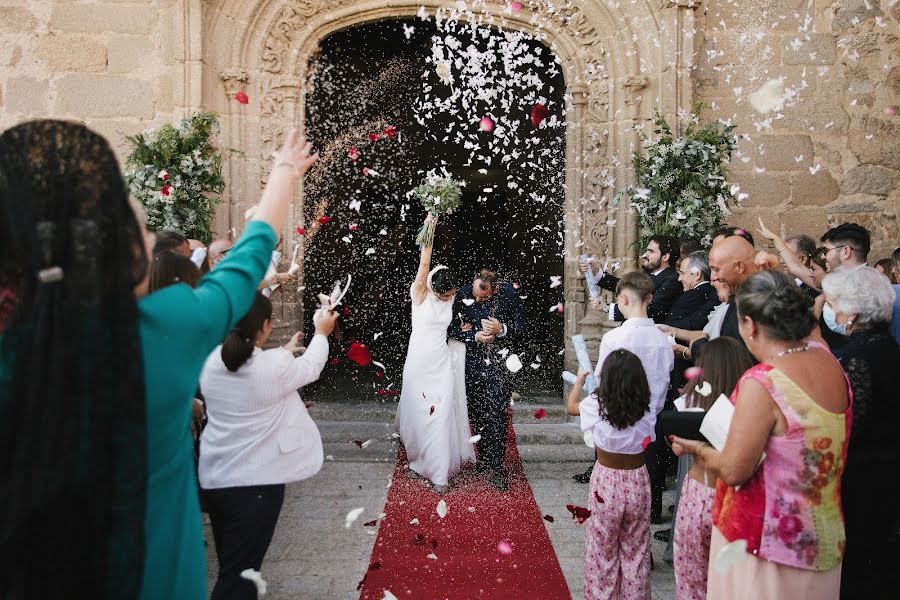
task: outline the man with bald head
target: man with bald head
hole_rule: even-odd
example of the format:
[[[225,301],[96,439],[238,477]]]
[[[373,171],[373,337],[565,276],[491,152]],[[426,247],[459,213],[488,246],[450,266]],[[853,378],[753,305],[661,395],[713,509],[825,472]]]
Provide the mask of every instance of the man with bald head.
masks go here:
[[[756,253],[753,244],[749,242],[747,238],[739,235],[725,235],[715,240],[709,255],[712,283],[719,282],[726,285],[731,292],[728,308],[721,327],[721,336],[731,337],[744,344],[739,332],[736,304],[733,300],[735,293],[742,283],[759,270],[754,261]],[[708,342],[708,337],[702,337],[691,344],[690,353],[691,358],[695,363]]]

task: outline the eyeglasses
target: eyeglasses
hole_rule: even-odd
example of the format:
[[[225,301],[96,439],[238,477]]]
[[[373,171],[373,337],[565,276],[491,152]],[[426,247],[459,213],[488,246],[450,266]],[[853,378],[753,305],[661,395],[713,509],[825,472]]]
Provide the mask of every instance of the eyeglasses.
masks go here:
[[[846,247],[850,249],[855,252],[859,252],[859,250],[852,246],[847,244],[833,246],[832,247],[824,246],[819,249],[820,256],[827,256],[831,251]]]

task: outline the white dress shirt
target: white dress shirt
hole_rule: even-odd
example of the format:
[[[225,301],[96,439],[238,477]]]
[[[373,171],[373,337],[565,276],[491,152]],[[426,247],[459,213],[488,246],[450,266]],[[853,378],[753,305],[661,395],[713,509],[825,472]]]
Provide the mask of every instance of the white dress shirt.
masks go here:
[[[658,413],[663,409],[670,380],[670,373],[674,366],[674,356],[670,343],[651,318],[632,318],[626,320],[621,326],[604,334],[601,340],[600,349],[595,375],[599,383],[603,364],[609,354],[615,350],[622,349],[628,350],[638,356],[646,374],[651,394],[649,411],[634,426],[619,431],[599,416],[598,399],[593,394],[581,402],[581,427],[584,432],[592,431],[596,446],[606,451],[627,454],[636,454],[643,451],[642,441],[648,436],[655,442],[655,424]]]
[[[250,359],[235,372],[228,371],[221,357],[221,346],[217,347],[207,359],[200,378],[200,386],[206,401],[208,422],[202,434],[199,465],[199,478],[201,486],[206,489],[286,483],[306,479],[319,471],[323,463],[323,448],[319,431],[309,415],[297,390],[317,380],[328,358],[328,339],[322,335],[315,335],[303,355],[296,358],[284,348],[265,350],[255,349]]]
[[[724,320],[729,307],[729,303],[723,302],[718,305],[713,309],[708,317],[708,322],[706,326],[704,326],[703,330],[707,335],[710,341],[719,337]]]

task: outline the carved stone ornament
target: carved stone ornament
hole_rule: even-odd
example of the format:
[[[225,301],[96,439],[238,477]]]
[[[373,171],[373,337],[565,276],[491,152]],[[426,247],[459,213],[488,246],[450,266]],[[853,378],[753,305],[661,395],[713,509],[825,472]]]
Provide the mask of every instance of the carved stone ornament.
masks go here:
[[[239,91],[242,91],[245,85],[249,80],[247,72],[242,69],[228,69],[230,70],[225,70],[220,73],[220,79],[224,82],[225,91],[229,98],[233,98]]]

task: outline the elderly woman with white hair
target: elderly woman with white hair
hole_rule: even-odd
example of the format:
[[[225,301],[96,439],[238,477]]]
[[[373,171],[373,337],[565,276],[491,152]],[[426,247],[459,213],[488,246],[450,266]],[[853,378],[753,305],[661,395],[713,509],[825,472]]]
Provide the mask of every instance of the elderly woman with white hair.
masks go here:
[[[848,376],[853,394],[852,427],[841,492],[847,539],[841,579],[841,598],[877,598],[892,585],[888,578],[893,573],[888,566],[890,537],[900,512],[900,447],[895,440],[897,424],[900,420],[896,373],[900,363],[900,349],[888,330],[896,294],[886,277],[871,267],[835,270],[823,279],[823,289],[826,299],[825,312],[832,311],[839,331],[849,336],[849,343],[835,352]]]

